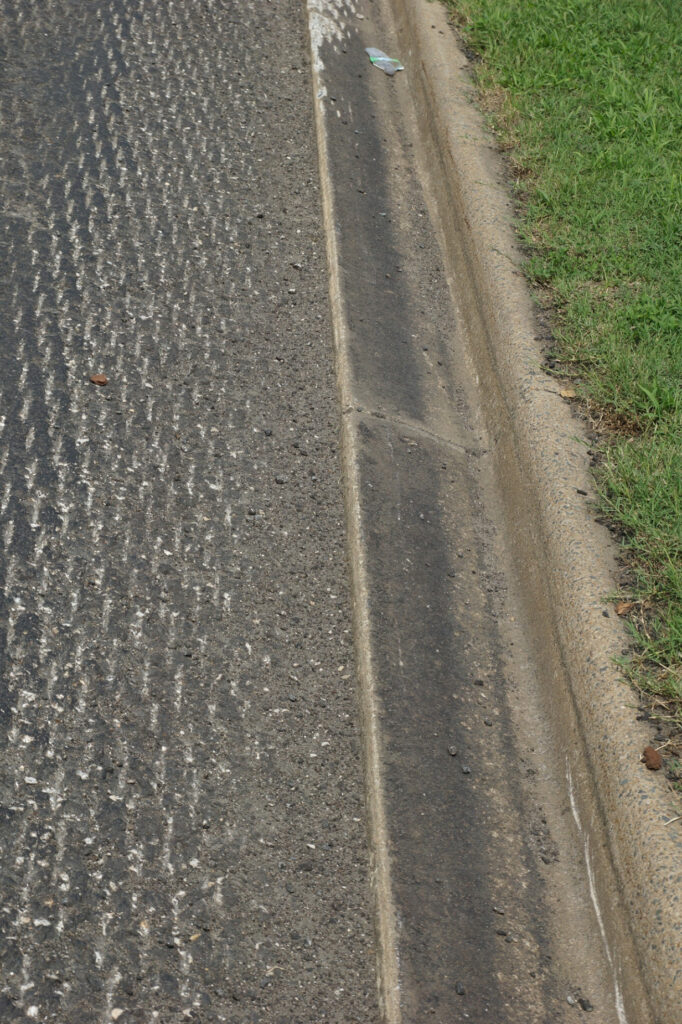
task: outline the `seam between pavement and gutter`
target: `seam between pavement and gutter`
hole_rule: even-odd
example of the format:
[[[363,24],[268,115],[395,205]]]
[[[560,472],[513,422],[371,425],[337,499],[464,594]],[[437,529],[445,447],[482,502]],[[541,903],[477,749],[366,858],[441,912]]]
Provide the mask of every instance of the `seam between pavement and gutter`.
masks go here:
[[[638,761],[648,735],[634,719],[631,690],[613,664],[627,639],[621,623],[602,617],[604,597],[614,590],[615,547],[575,491],[593,491],[581,428],[559,395],[549,390],[536,335],[534,310],[524,277],[501,167],[473,105],[465,58],[457,46],[443,6],[422,0],[385,0],[393,12],[425,143],[437,169],[421,166],[435,196],[453,295],[467,322],[469,357],[486,401],[480,403],[491,435],[495,439],[494,465],[521,594],[541,666],[545,663],[564,690],[556,717],[571,733],[577,728],[580,748],[567,750],[567,773],[574,783],[594,897],[609,960],[618,947],[620,920],[626,920],[658,1024],[676,1024],[682,992],[682,834],[665,827],[676,803],[663,777],[650,774]],[[622,909],[610,915],[614,894],[620,894]]]

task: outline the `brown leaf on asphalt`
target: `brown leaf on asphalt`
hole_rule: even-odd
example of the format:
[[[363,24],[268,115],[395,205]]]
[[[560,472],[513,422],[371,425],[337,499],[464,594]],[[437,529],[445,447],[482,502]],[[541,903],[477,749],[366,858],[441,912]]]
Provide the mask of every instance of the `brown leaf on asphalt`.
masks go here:
[[[101,386],[105,386],[108,382],[108,378],[104,374],[98,373],[100,374],[95,374],[90,377],[90,382],[96,385]]]
[[[567,399],[571,399],[576,398],[576,394],[575,390],[568,388],[562,389],[559,393],[561,397]]]
[[[641,759],[648,769],[655,771],[661,769],[663,762],[660,754],[653,746],[646,746],[643,752]]]
[[[616,613],[620,616],[624,616],[630,612],[635,606],[635,602],[629,601],[621,601],[616,604],[615,609]]]

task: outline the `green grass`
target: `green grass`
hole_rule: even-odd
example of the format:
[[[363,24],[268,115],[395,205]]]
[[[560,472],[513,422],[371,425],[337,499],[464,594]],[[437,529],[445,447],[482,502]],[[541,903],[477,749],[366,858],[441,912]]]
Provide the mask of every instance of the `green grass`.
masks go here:
[[[602,429],[602,450],[597,473],[603,513],[619,528],[629,564],[638,654],[629,668],[638,685],[667,700],[682,723],[682,10],[679,0],[447,0],[468,45],[484,57],[476,69],[482,95],[504,148],[509,150],[520,201],[522,236],[528,246],[527,272],[552,315],[555,358]]]

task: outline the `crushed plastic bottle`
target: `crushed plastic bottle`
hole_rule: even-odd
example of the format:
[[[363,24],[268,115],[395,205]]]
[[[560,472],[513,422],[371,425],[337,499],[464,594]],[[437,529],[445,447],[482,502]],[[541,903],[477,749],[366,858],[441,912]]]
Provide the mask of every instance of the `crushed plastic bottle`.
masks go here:
[[[398,59],[390,57],[382,51],[373,47],[367,47],[366,51],[372,64],[380,69],[390,76],[393,76],[397,71],[404,70],[404,67]]]

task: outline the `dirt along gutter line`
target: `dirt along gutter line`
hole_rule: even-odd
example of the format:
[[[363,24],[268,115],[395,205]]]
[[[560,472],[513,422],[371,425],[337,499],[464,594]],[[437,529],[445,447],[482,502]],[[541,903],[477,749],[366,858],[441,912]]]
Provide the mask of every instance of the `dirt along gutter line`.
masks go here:
[[[615,546],[607,531],[595,522],[588,497],[595,494],[587,456],[587,437],[559,394],[560,386],[542,371],[534,307],[520,266],[522,259],[513,226],[513,209],[504,181],[503,168],[475,108],[466,57],[458,47],[444,8],[427,0],[385,0],[392,6],[420,120],[426,161],[423,169],[434,195],[453,295],[468,329],[469,356],[480,385],[481,401],[490,434],[495,439],[494,472],[506,519],[521,605],[547,688],[547,706],[566,745],[558,755],[566,761],[567,796],[583,842],[594,902],[608,956],[618,974],[623,925],[630,937],[658,1024],[677,1024],[682,997],[682,825],[678,802],[662,773],[649,772],[639,759],[650,738],[646,728],[635,720],[635,696],[614,663],[628,641],[622,622],[603,616],[605,597],[615,589]],[[628,977],[624,969],[620,982],[623,993],[622,1020],[626,1020]]]

